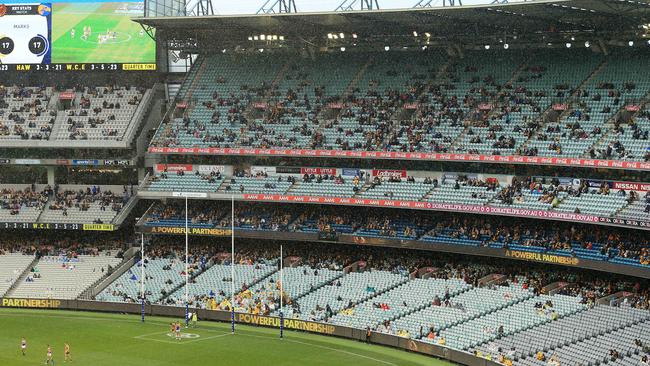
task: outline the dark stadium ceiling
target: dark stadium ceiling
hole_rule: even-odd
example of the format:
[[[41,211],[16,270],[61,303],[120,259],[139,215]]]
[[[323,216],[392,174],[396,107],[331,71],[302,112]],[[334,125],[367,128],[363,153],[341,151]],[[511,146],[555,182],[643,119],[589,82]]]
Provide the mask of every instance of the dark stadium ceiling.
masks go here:
[[[498,5],[488,5],[388,10],[222,16],[135,18],[137,22],[156,28],[172,44],[187,44],[187,39],[203,48],[225,49],[235,47],[252,49],[285,47],[290,48],[310,46],[336,48],[353,44],[363,47],[382,45],[398,46],[459,44],[468,47],[506,41],[514,45],[547,44],[568,41],[599,41],[620,44],[633,40],[640,44],[650,37],[650,1],[598,0],[561,0],[549,1],[539,0]],[[282,36],[283,41],[268,41],[266,35]]]

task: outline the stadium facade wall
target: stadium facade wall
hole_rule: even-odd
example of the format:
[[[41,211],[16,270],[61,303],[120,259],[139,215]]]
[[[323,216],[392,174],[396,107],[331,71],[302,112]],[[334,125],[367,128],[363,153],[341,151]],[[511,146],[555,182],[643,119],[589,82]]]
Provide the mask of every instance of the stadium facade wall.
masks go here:
[[[284,328],[288,330],[303,331],[328,336],[332,336],[371,343],[395,348],[448,360],[460,364],[468,366],[498,366],[499,364],[490,360],[477,357],[472,354],[437,345],[422,342],[415,340],[382,333],[372,333],[368,340],[365,330],[322,323],[291,319],[284,319]],[[1,298],[0,307],[13,308],[48,309],[135,314],[142,314],[141,304],[114,303],[80,300],[31,299]],[[276,317],[262,316],[240,313],[236,313],[235,319],[236,323],[257,326],[279,328],[280,319]],[[185,308],[159,305],[145,305],[145,316],[159,316],[181,318],[185,317]],[[231,312],[197,309],[197,315],[200,320],[231,322]]]
[[[318,204],[394,208],[477,214],[517,217],[528,217],[526,218],[593,224],[618,227],[635,228],[646,230],[650,230],[650,222],[638,220],[629,220],[566,212],[525,209],[461,204],[453,204],[418,201],[405,201],[397,200],[306,196],[300,196],[269,194],[243,194],[197,193],[197,197],[188,197],[212,200],[230,200],[234,197],[235,201],[254,202],[267,202],[295,204]],[[183,192],[168,192],[146,191],[138,191],[138,197],[142,199],[149,199],[180,198],[190,194]]]
[[[413,249],[452,253],[493,257],[505,259],[512,259],[580,268],[644,278],[650,278],[650,269],[644,268],[637,268],[627,265],[565,256],[505,249],[444,244],[446,243],[425,242],[414,240],[404,240],[384,238],[373,238],[354,236],[355,235],[342,234],[337,242],[351,244]]]
[[[349,234],[342,234],[326,238],[320,237],[319,233],[302,233],[236,229],[234,237],[239,238],[309,242],[335,243],[412,249],[429,251],[481,256],[528,261],[586,269],[650,279],[650,269],[628,265],[573,257],[506,249],[439,243],[429,241],[409,240],[386,238],[368,237]],[[136,231],[148,234],[177,235],[184,235],[185,229],[181,228],[146,226],[137,226]],[[190,235],[203,236],[214,236],[227,237],[231,235],[230,229],[219,229],[219,235],[209,234],[216,229],[190,228]]]

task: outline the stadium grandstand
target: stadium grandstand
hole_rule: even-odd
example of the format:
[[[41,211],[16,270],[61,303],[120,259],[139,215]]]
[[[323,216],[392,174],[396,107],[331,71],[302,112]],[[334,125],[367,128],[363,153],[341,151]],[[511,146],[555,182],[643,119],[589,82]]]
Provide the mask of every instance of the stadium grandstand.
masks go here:
[[[644,0],[540,0],[462,4],[461,0],[421,1],[393,7],[388,0],[344,0],[333,12],[299,0],[260,1],[258,13],[205,1],[156,0],[142,3],[0,5],[0,308],[5,330],[0,333],[0,365],[73,362],[85,365],[195,365],[218,362],[236,365],[293,365],[650,366],[650,3]],[[24,44],[15,18],[29,15],[32,29],[48,28]]]

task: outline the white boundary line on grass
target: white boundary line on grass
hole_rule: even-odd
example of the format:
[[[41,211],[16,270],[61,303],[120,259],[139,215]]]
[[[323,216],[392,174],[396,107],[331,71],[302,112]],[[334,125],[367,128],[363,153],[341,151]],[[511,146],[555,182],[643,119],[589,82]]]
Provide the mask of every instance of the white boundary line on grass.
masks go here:
[[[223,333],[223,334],[207,337],[197,338],[199,339],[194,339],[187,341],[181,342],[184,344],[202,341],[212,339],[223,337],[232,334],[230,333]]]
[[[290,339],[283,339],[282,342],[289,342],[309,346],[314,347],[358,357],[391,366],[399,366],[394,363],[353,352],[338,349],[331,347]],[[180,345],[212,339],[218,338],[230,335],[230,333],[221,334],[214,336],[185,341],[176,342],[172,341],[152,338],[148,338],[148,336],[165,334],[168,332],[157,332],[155,333],[146,334],[133,337],[135,339],[170,344],[176,344]],[[248,334],[236,334],[240,336],[268,339],[274,339],[273,337]]]
[[[146,337],[156,335],[164,335],[168,333],[169,332],[153,332],[155,333],[151,333],[135,336],[132,338],[137,339],[144,339]]]
[[[186,344],[213,339],[223,337],[231,333],[224,333],[217,335],[208,337],[204,337],[190,340],[174,341],[165,340],[150,338],[149,337],[153,335],[165,335],[169,332],[155,332],[157,333],[152,333],[136,336],[132,338],[136,339],[150,341],[154,341],[162,343],[175,344]]]

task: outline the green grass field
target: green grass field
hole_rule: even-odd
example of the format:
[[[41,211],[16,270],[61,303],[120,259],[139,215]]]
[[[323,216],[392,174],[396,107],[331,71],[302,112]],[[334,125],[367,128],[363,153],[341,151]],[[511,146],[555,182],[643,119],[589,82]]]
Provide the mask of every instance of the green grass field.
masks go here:
[[[132,21],[129,15],[115,11],[127,3],[55,3],[52,21],[52,63],[155,63],[155,42],[146,34],[142,34],[140,25]],[[117,32],[117,38],[101,44],[98,41],[98,36],[108,31]],[[83,40],[83,29],[87,26],[91,27],[91,35]],[[73,27],[75,31],[74,39],[71,34]]]
[[[171,365],[177,366],[196,365],[204,366],[211,365],[356,365],[414,366],[419,365],[444,366],[453,364],[444,361],[395,349],[348,340],[299,332],[285,332],[285,338],[280,340],[278,330],[274,329],[237,325],[235,336],[230,334],[230,323],[199,322],[199,326],[182,331],[199,336],[178,341],[167,335],[171,318],[151,317],[143,324],[138,316],[113,314],[44,310],[12,309],[0,309],[0,320],[2,324],[0,334],[0,366],[44,365],[47,344],[53,345],[55,364],[63,365],[63,342],[70,343],[73,361],[69,364],[101,366],[138,366]],[[21,336],[26,337],[28,343],[27,356],[22,356],[20,350]]]

